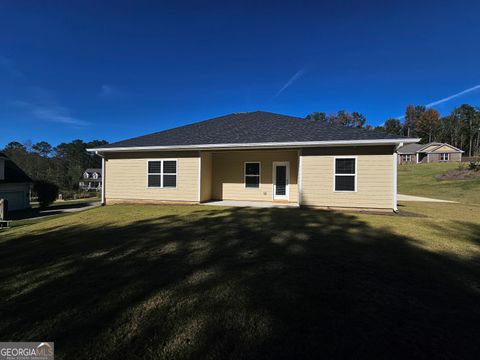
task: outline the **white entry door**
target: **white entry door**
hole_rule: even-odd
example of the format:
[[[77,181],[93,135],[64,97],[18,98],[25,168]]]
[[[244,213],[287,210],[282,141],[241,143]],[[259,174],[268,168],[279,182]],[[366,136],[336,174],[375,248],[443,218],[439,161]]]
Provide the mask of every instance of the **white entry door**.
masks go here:
[[[289,200],[289,162],[273,162],[273,200]]]

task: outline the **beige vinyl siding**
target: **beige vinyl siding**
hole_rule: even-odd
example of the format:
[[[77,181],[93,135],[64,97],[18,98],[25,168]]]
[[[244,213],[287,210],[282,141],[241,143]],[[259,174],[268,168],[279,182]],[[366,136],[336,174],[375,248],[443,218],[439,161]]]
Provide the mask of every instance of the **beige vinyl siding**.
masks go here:
[[[372,208],[389,209],[393,208],[393,158],[394,148],[389,146],[367,146],[363,147],[349,147],[302,149],[302,205],[324,207],[345,207]],[[334,160],[336,156],[351,156],[357,158],[357,183],[356,192],[334,192]]]
[[[440,145],[432,145],[426,148],[421,150],[421,152],[427,152],[432,151]]]
[[[235,151],[213,152],[213,179],[212,183],[213,187],[212,192],[213,199],[220,200],[240,200],[263,201],[273,201],[273,186],[272,182],[273,162],[277,161],[279,162],[290,161],[290,177],[289,202],[298,202],[298,187],[297,183],[298,165],[298,150],[252,150],[250,151]],[[260,184],[259,188],[245,188],[244,171],[245,162],[260,162]]]
[[[202,202],[210,200],[212,197],[212,179],[213,161],[212,152],[201,152],[200,156],[201,160],[201,192],[200,201]]]
[[[108,205],[109,200],[115,201],[119,200],[176,201],[198,202],[199,198],[199,155],[198,151],[185,152],[138,152],[109,154],[105,162],[105,197]],[[151,188],[147,187],[147,169],[149,160],[161,160],[164,159],[177,159],[177,178],[176,188]]]
[[[439,148],[434,151],[436,153],[447,153],[458,152],[458,151],[449,146],[445,145]]]

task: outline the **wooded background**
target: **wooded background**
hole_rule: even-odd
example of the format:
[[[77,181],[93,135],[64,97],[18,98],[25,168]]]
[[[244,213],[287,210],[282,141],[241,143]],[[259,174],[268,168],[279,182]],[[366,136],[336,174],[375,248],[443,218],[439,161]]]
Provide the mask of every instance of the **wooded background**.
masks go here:
[[[332,114],[327,114],[323,112],[313,112],[305,117],[329,126],[343,126],[364,128],[373,131],[380,131],[392,134],[421,138],[424,144],[432,141],[445,142],[465,151],[465,156],[480,156],[480,113],[479,109],[467,104],[455,108],[450,114],[442,117],[438,111],[434,109],[411,105],[407,106],[405,114],[402,118],[391,118],[385,121],[383,125],[374,127],[368,124],[365,116],[357,112],[350,113],[342,110]],[[46,141],[42,141],[35,143],[28,141],[23,144],[17,141],[10,142],[2,151],[27,173],[34,180],[48,181],[57,185],[61,191],[76,191],[81,177],[86,168],[101,168],[101,158],[94,154],[87,152],[86,149],[108,144],[106,140],[95,140],[88,143],[78,139],[68,143],[62,143],[54,147]]]

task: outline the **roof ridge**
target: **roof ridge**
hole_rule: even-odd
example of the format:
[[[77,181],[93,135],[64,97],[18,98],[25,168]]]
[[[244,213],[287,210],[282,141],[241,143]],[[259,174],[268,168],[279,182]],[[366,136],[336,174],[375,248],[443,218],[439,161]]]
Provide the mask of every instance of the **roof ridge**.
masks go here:
[[[265,111],[258,110],[252,112],[232,113],[155,132],[115,142],[95,149],[122,147],[133,147],[195,145],[230,144],[303,142],[347,140],[353,141],[358,140],[371,140],[386,139],[407,140],[407,137],[388,134],[357,127],[349,127],[338,125],[331,126],[320,121]]]

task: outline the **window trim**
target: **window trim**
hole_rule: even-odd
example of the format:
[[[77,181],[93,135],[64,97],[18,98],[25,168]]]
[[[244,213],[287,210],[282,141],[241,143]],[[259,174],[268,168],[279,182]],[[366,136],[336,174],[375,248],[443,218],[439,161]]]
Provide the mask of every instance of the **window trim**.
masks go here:
[[[411,156],[413,155],[409,154],[403,154],[401,155],[402,157],[402,162],[411,162]]]
[[[146,163],[146,188],[149,189],[176,189],[178,188],[177,183],[178,185],[178,159],[165,158],[163,159],[148,159]],[[166,161],[175,161],[176,165],[176,172],[174,173],[167,173],[165,174],[163,171],[163,162]],[[176,183],[175,187],[164,187],[163,184],[163,177],[164,175],[175,175],[176,177]],[[160,185],[159,187],[155,186],[149,186],[148,181],[149,175],[160,175]],[[161,162],[160,167],[160,173],[149,173],[149,162]]]
[[[334,156],[333,159],[333,192],[340,193],[356,193],[358,188],[357,184],[358,176],[358,157],[356,156]],[[354,159],[355,161],[355,173],[353,174],[336,174],[336,160],[339,159]],[[336,176],[354,176],[354,189],[353,191],[349,190],[336,190]]]
[[[449,161],[450,159],[450,153],[440,153],[440,161]],[[446,159],[443,159],[443,156],[446,155]]]
[[[260,189],[261,185],[261,162],[259,161],[245,161],[244,164],[244,174],[243,178],[244,182],[244,188],[249,190],[253,190]],[[254,163],[259,165],[259,174],[257,175],[248,175],[246,173],[246,168],[247,164],[252,164],[250,163]],[[258,187],[247,187],[246,178],[248,176],[252,177],[256,177],[258,176],[259,180],[259,184]]]

